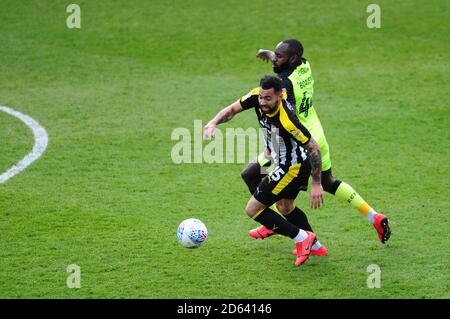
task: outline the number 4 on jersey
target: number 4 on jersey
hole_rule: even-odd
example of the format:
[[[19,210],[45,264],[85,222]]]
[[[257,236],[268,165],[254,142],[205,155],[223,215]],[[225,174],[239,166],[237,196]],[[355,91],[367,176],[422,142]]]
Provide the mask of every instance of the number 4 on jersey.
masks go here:
[[[307,117],[308,115],[308,111],[312,104],[312,97],[306,97],[306,92],[303,92],[303,97],[301,103],[299,107],[299,114],[304,113],[305,113],[304,116]]]

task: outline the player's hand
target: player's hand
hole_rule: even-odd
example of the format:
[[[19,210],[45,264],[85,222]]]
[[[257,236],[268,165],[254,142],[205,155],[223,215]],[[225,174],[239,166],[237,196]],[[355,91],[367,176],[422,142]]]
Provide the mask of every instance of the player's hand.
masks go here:
[[[323,203],[323,190],[322,186],[320,182],[313,182],[310,194],[310,200],[311,208],[320,208]]]
[[[263,49],[259,49],[256,55],[256,57],[266,62],[274,62],[275,60],[275,55],[272,51]]]
[[[210,140],[214,138],[215,137],[215,133],[216,125],[208,123],[204,128],[203,135],[203,136],[205,140]]]

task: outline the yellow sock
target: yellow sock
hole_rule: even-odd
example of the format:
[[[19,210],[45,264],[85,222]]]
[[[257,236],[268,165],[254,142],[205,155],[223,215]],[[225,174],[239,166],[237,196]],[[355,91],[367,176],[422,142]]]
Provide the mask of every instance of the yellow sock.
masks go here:
[[[371,206],[369,206],[365,200],[349,185],[342,181],[336,191],[335,196],[344,201],[345,201],[358,210],[363,216],[368,217],[369,213],[374,214],[376,213]]]

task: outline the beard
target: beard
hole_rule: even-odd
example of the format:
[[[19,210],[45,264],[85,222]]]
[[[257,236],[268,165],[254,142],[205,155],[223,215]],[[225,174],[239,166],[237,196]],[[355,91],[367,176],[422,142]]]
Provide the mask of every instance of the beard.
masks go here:
[[[261,107],[261,112],[265,114],[269,114],[274,113],[277,109],[278,103],[279,105],[279,100],[277,100],[275,104],[274,102],[274,105],[269,107],[268,109],[270,110],[263,110]]]
[[[283,63],[283,64],[279,66],[274,66],[273,64],[273,69],[274,73],[277,73],[278,74],[289,70],[290,67],[289,62],[287,62]]]

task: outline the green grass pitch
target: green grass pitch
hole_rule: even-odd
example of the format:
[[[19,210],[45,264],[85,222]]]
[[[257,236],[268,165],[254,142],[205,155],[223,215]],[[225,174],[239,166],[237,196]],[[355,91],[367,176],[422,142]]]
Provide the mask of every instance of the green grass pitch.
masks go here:
[[[21,173],[0,186],[0,298],[449,298],[450,209],[449,204],[449,131],[450,127],[448,1],[377,1],[381,8],[381,29],[369,29],[366,24],[368,1],[221,1],[195,0],[77,1],[81,9],[81,29],[66,28],[68,1],[26,1],[0,0],[0,103],[31,116],[47,129],[50,144],[42,157]],[[239,175],[245,164],[174,164],[170,156],[172,147],[171,132],[178,127],[193,129],[194,120],[206,122],[222,108],[257,86],[260,76],[271,73],[271,67],[254,58],[259,47],[272,49],[280,40],[292,37],[301,39],[315,78],[315,105],[331,148],[334,175],[352,185],[373,207],[389,216],[394,234],[386,247],[379,243],[374,228],[356,211],[327,194],[321,210],[310,210],[307,193],[301,194],[296,203],[305,209],[322,242],[330,249],[328,258],[313,257],[298,269],[294,265],[291,240],[280,237],[262,241],[250,240],[247,231],[257,225],[243,213],[249,194]],[[31,131],[17,119],[0,111],[0,175],[20,159],[34,146]],[[201,219],[209,229],[207,244],[195,250],[184,249],[176,240],[177,225],[189,216]],[[76,263],[81,269],[81,289],[68,289],[66,267]],[[222,127],[258,127],[253,112],[246,112]],[[377,264],[381,270],[381,289],[367,288],[368,265]]]

